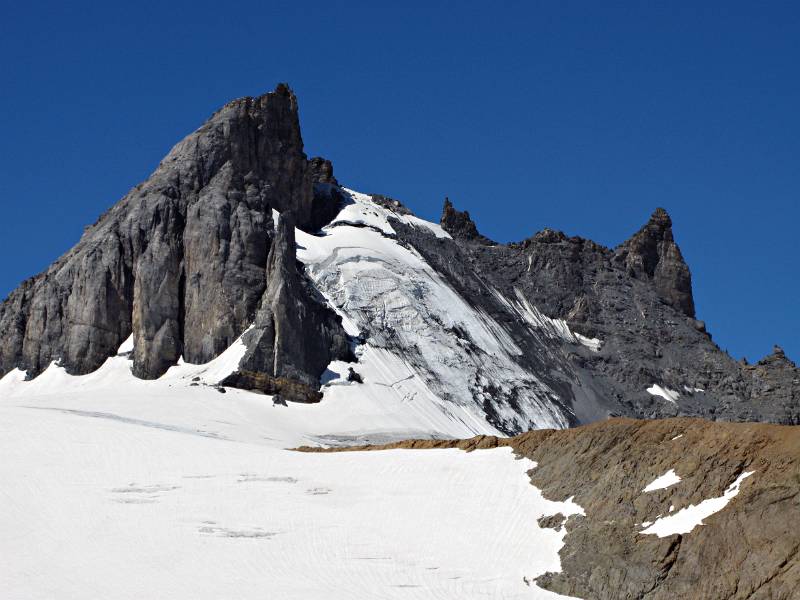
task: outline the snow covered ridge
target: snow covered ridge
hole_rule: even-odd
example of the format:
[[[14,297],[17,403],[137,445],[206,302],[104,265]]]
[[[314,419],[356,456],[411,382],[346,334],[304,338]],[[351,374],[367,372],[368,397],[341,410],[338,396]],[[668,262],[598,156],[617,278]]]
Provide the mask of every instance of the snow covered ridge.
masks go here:
[[[392,357],[394,375],[386,374],[384,392],[409,405],[436,404],[450,419],[462,419],[464,414],[473,415],[465,425],[477,433],[496,433],[497,429],[487,421],[486,406],[491,406],[494,420],[516,430],[566,427],[568,422],[558,404],[558,395],[533,374],[521,367],[516,359],[522,352],[505,330],[489,316],[466,302],[414,248],[397,242],[392,222],[398,221],[441,237],[449,237],[439,226],[408,215],[397,214],[373,202],[370,196],[345,189],[349,200],[337,217],[316,237],[297,229],[298,259],[306,265],[306,272],[329,303],[343,317],[348,333],[365,338],[364,354],[375,348]]]

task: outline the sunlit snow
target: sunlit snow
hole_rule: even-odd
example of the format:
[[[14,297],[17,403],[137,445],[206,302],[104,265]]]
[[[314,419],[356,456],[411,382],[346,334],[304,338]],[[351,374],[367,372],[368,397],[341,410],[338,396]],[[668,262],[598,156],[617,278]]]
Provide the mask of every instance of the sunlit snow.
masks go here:
[[[696,505],[691,505],[682,509],[675,513],[658,519],[640,533],[645,534],[654,534],[660,537],[664,537],[675,534],[683,534],[691,532],[694,528],[703,524],[703,520],[720,511],[739,493],[740,485],[744,479],[753,474],[753,470],[742,474],[724,491],[723,496],[707,499]]]
[[[675,472],[674,469],[671,469],[664,474],[658,477],[644,488],[642,492],[651,492],[657,490],[664,489],[676,484],[682,480]]]
[[[661,397],[670,402],[676,403],[681,393],[661,386],[657,384],[654,384],[646,391],[652,395]]]
[[[464,422],[475,434],[497,432],[487,421],[482,402],[490,396],[499,416],[509,422],[517,421],[520,429],[567,426],[567,421],[555,405],[556,393],[518,364],[513,357],[523,354],[507,332],[488,315],[470,306],[414,249],[398,243],[389,219],[405,219],[372,202],[370,196],[347,190],[349,201],[332,223],[325,227],[320,235],[311,235],[297,229],[298,259],[306,265],[306,271],[333,308],[360,333],[369,333],[369,340],[362,348],[383,351],[383,395],[390,395],[411,406],[436,407],[448,416]],[[513,398],[520,411],[514,412],[497,399],[504,394]],[[346,395],[361,394],[361,389],[338,391]],[[427,224],[426,228],[436,232],[437,225]]]
[[[539,516],[583,512],[572,502],[549,502],[530,483],[526,472],[536,465],[527,459],[516,459],[508,448],[470,453],[454,450],[364,452],[337,454],[300,454],[283,448],[328,439],[327,433],[395,430],[396,434],[439,427],[451,434],[459,430],[457,423],[442,421],[440,413],[418,414],[414,405],[369,408],[379,398],[377,389],[352,407],[355,395],[342,402],[334,391],[352,385],[335,376],[329,384],[332,395],[319,405],[273,406],[269,397],[231,389],[225,394],[194,379],[222,366],[179,365],[157,381],[141,381],[130,375],[130,361],[119,355],[88,376],[71,376],[55,365],[29,383],[16,371],[0,380],[0,480],[0,590],[9,598],[323,598],[462,598],[467,597],[560,598],[527,583],[543,572],[561,568],[558,555],[565,532],[538,528]],[[378,378],[386,357],[374,356],[366,378]],[[233,364],[238,347],[234,345],[221,363]]]

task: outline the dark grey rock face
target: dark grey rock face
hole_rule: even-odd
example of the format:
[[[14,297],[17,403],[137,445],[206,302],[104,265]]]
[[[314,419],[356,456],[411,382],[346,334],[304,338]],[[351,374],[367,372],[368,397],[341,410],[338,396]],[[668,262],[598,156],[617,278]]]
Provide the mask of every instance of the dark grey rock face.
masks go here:
[[[339,184],[334,175],[332,162],[322,157],[314,157],[309,160],[309,170],[312,181],[316,183],[323,183],[338,186]]]
[[[479,233],[475,224],[471,218],[468,211],[459,211],[454,208],[449,198],[445,198],[442,214],[440,220],[440,224],[444,230],[448,232],[454,239],[464,241],[486,243],[493,243],[489,239],[483,236]]]
[[[314,289],[297,268],[294,220],[289,216],[281,216],[277,224],[277,233],[268,258],[266,272],[268,284],[260,303],[253,326],[243,337],[248,350],[240,363],[240,371],[223,382],[271,394],[278,393],[285,399],[304,402],[319,401],[319,377],[333,359],[351,359],[349,342],[338,317],[317,295]]]
[[[158,377],[183,354],[187,362],[205,363],[230,345],[252,321],[268,283],[267,260],[273,235],[272,209],[291,214],[301,228],[319,227],[314,211],[313,171],[303,151],[296,96],[282,83],[273,93],[233,101],[214,114],[202,127],[175,146],[147,181],[137,186],[87,230],[78,244],[43,273],[23,283],[0,307],[0,375],[18,367],[35,376],[54,360],[60,360],[70,373],[87,373],[99,367],[132,332],[134,339],[134,374],[144,378]]]
[[[692,293],[691,274],[673,237],[671,219],[663,208],[658,208],[641,230],[618,248],[615,253],[615,259],[625,265],[629,275],[635,278],[644,278],[651,279],[657,292],[670,305],[691,317],[696,316]]]
[[[393,221],[399,239],[417,249],[466,300],[501,324],[524,353],[517,360],[557,392],[571,424],[584,423],[615,416],[654,418],[683,415],[735,421],[752,420],[794,424],[800,422],[800,371],[779,352],[752,367],[737,363],[713,342],[702,321],[695,320],[689,271],[673,238],[670,217],[660,208],[637,234],[614,251],[585,239],[546,229],[521,243],[497,244],[482,238],[468,214],[458,211],[446,200],[441,224],[456,241],[441,240]],[[496,293],[511,301],[523,298],[549,318],[565,320],[571,331],[602,342],[598,351],[520,326],[522,316],[497,300]],[[674,403],[645,391],[656,383],[681,394]],[[502,432],[515,433],[515,429],[493,422]]]

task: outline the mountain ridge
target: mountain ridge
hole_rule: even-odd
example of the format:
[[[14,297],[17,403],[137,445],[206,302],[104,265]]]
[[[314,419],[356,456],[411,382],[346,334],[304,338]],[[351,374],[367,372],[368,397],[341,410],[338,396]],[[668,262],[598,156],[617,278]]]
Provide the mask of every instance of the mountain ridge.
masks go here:
[[[690,270],[674,240],[670,216],[659,208],[639,230],[615,249],[546,228],[520,243],[498,244],[481,235],[471,217],[446,198],[438,231],[389,197],[359,195],[339,185],[329,161],[304,155],[296,97],[285,83],[266,95],[231,100],[170,151],[150,177],[102,215],[74,247],[41,274],[22,283],[0,306],[0,377],[17,368],[34,378],[56,360],[74,375],[95,371],[132,334],[134,375],[156,379],[181,360],[197,364],[215,359],[244,334],[249,357],[226,382],[299,401],[317,400],[326,363],[338,360],[353,361],[355,349],[365,343],[397,355],[435,395],[459,405],[477,405],[493,427],[508,434],[555,423],[574,425],[617,415],[651,418],[686,414],[711,418],[797,423],[800,418],[800,395],[796,364],[776,359],[743,366],[718,348],[695,313]],[[367,273],[393,294],[393,305],[360,283],[341,279],[350,266],[339,258],[359,226],[387,240],[376,255],[375,236],[349,260],[379,261],[381,268]],[[349,232],[321,267],[295,255],[286,222],[294,222],[311,247],[343,226]],[[460,322],[450,318],[444,306],[425,306],[426,301],[454,294],[464,311]],[[365,331],[347,333],[342,318],[370,323]],[[287,266],[300,259],[301,269],[269,268],[273,253]],[[424,261],[411,267],[412,257],[392,258],[401,247]],[[422,263],[434,279],[417,281]],[[366,298],[385,305],[352,308]],[[451,355],[443,366],[435,355]],[[458,394],[440,383],[457,384]]]

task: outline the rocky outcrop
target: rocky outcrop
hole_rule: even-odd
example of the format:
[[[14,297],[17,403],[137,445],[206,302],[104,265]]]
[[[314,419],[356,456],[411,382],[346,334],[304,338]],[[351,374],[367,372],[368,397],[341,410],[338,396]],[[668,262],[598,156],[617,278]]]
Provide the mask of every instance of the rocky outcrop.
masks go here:
[[[262,298],[252,327],[243,337],[247,350],[239,366],[239,371],[224,380],[223,384],[255,390],[270,394],[280,394],[283,399],[302,402],[315,402],[322,398],[318,392],[320,377],[329,363],[335,359],[347,360],[352,357],[347,336],[342,328],[340,318],[316,294],[310,284],[298,270],[295,252],[294,222],[290,215],[282,215],[277,222],[277,232],[269,254],[266,271],[267,287]]]
[[[338,186],[339,184],[334,175],[332,162],[322,157],[314,157],[309,160],[309,173],[311,180],[315,183],[323,183]]]
[[[132,332],[134,340],[134,374],[144,378],[156,378],[182,356],[191,363],[205,363],[230,345],[252,321],[268,284],[267,259],[273,235],[272,209],[292,215],[300,228],[319,228],[319,211],[314,211],[315,196],[312,178],[323,172],[332,180],[332,170],[318,161],[310,168],[303,150],[296,97],[283,83],[272,92],[259,97],[234,100],[215,113],[203,126],[175,146],[147,181],[137,186],[87,230],[78,244],[43,273],[23,283],[0,307],[0,376],[18,366],[34,377],[56,359],[72,374],[88,373],[100,366]]]
[[[499,323],[522,351],[516,360],[528,371],[535,374],[558,394],[563,411],[572,424],[586,423],[613,416],[644,418],[691,416],[737,421],[752,420],[785,423],[800,423],[800,400],[795,382],[800,373],[794,365],[772,360],[769,367],[744,367],[715,345],[704,324],[665,299],[665,287],[655,281],[679,251],[672,240],[671,221],[664,211],[657,210],[650,222],[633,239],[613,250],[589,240],[546,229],[519,243],[487,244],[474,242],[474,224],[450,205],[445,211],[450,217],[444,221],[456,243],[440,239],[393,221],[399,240],[414,247],[470,304]],[[598,343],[591,348],[548,329],[547,319],[554,319],[573,332]],[[677,392],[674,401],[648,392],[656,384]],[[503,422],[491,422],[502,431],[514,434],[520,430]],[[522,304],[523,300],[542,314],[532,316]]]
[[[657,208],[648,221],[637,233],[618,248],[615,253],[615,260],[623,264],[630,276],[637,278],[646,278],[652,280],[656,290],[664,301],[690,317],[695,317],[695,311],[691,282],[691,274],[673,237],[671,218],[663,208]]]
[[[449,198],[445,198],[440,223],[443,229],[447,232],[454,238],[462,241],[475,242],[486,244],[493,243],[489,239],[479,233],[475,224],[471,218],[468,211],[459,211],[455,209]]]
[[[800,430],[796,427],[756,424],[715,423],[696,419],[669,419],[653,421],[614,419],[563,431],[536,430],[513,438],[478,437],[467,440],[414,440],[350,450],[458,448],[470,451],[510,445],[516,453],[536,461],[537,467],[530,472],[532,482],[548,499],[562,501],[571,497],[585,510],[585,516],[548,516],[538,521],[541,527],[566,528],[565,546],[560,550],[561,572],[544,574],[537,582],[542,587],[567,596],[597,600],[629,598],[720,600],[753,598],[791,600],[800,586],[800,533],[794,525],[800,518]],[[745,472],[753,473],[741,481],[738,492],[728,503],[688,531],[662,536],[642,533],[649,523],[720,496]],[[667,488],[644,492],[644,488],[671,469],[682,479]],[[342,451],[342,448],[324,450],[301,448],[306,451]]]

